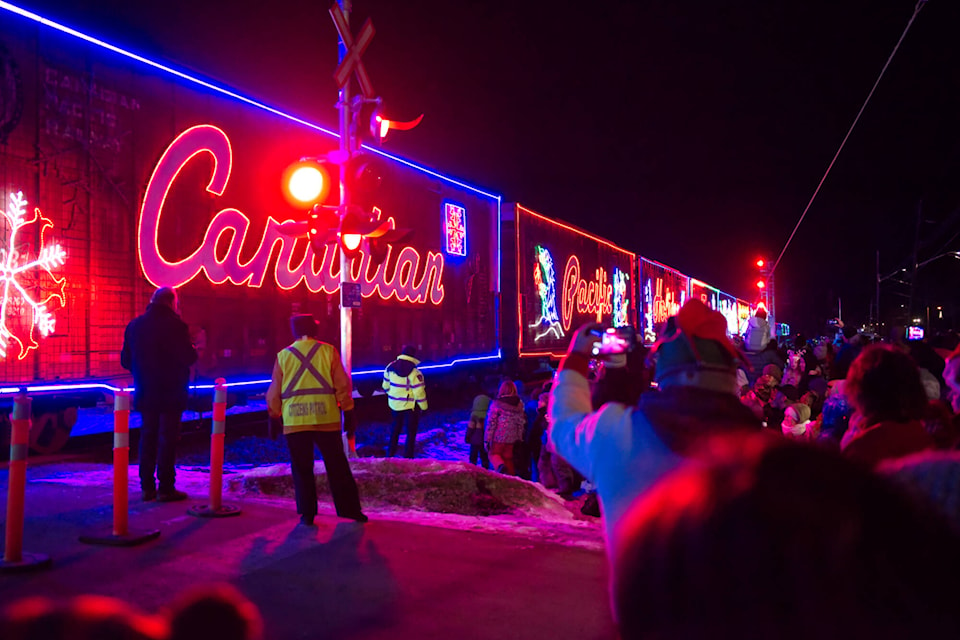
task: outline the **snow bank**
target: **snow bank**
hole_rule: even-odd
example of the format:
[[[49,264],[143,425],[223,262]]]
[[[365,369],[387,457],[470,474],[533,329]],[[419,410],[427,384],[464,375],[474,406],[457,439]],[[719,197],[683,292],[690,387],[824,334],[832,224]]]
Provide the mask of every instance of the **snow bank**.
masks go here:
[[[562,499],[537,484],[514,477],[501,475],[464,462],[455,462],[427,459],[407,459],[397,458],[375,459],[367,458],[350,461],[363,503],[442,513],[479,516],[507,514],[531,515],[552,520],[570,521],[574,518]],[[289,465],[270,465],[239,473],[227,479],[229,490],[235,492],[246,491],[275,496],[295,497]],[[318,491],[321,495],[330,495],[329,486],[323,462],[317,462],[315,468]]]

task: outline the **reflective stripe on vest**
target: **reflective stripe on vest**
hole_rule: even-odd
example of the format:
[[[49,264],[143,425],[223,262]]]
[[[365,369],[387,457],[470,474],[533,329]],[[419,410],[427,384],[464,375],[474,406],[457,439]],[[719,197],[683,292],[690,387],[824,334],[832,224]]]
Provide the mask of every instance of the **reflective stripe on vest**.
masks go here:
[[[340,423],[340,415],[330,373],[330,362],[323,362],[329,359],[329,352],[321,351],[323,344],[317,341],[305,355],[295,343],[278,354],[278,360],[282,369],[284,382],[281,394],[283,422],[285,426],[295,426]]]

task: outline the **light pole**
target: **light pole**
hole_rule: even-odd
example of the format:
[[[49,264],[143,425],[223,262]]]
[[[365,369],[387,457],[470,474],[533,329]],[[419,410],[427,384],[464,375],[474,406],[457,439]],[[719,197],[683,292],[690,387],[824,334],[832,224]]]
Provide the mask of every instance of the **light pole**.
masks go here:
[[[350,91],[349,81],[340,88],[338,105],[339,115],[340,153],[344,160],[340,164],[340,206],[339,213],[341,222],[346,215],[349,202],[349,191],[347,187],[347,173],[350,159],[353,153],[350,126],[351,122]],[[352,373],[352,308],[344,304],[344,285],[351,282],[351,258],[341,248],[340,255],[340,337],[341,355],[344,368],[349,377]],[[351,0],[337,0],[348,27],[350,13],[352,6]],[[347,54],[347,46],[342,37],[338,35],[338,62],[342,63]]]

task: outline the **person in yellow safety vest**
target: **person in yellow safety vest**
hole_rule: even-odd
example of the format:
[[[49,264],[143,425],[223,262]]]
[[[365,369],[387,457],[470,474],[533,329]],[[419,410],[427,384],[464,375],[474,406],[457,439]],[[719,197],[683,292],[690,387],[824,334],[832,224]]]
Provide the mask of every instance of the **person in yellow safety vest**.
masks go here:
[[[398,448],[399,438],[405,422],[407,423],[407,435],[405,445],[405,458],[413,458],[420,411],[425,411],[428,407],[424,377],[417,367],[420,361],[415,358],[416,350],[411,344],[403,348],[400,356],[385,368],[382,386],[388,397],[388,404],[393,414],[394,422],[388,453],[389,457],[395,456]]]
[[[302,524],[312,527],[317,513],[317,494],[314,473],[314,445],[318,447],[324,462],[332,495],[338,516],[364,522],[369,519],[361,511],[358,488],[346,457],[341,437],[341,412],[345,431],[352,435],[356,427],[351,379],[344,369],[336,347],[317,340],[318,326],[312,315],[300,314],[291,317],[291,327],[295,342],[278,353],[267,397],[269,412],[272,417],[282,417],[284,433],[290,453],[297,508]]]

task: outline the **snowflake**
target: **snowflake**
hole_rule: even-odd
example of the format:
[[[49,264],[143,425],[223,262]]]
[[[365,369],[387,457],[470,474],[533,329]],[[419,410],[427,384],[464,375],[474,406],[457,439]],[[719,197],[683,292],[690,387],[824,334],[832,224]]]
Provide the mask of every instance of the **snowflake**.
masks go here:
[[[65,250],[58,244],[46,246],[44,240],[46,229],[55,226],[35,208],[33,219],[25,220],[25,213],[27,202],[22,193],[10,194],[11,208],[6,211],[0,210],[6,220],[8,228],[8,241],[5,247],[0,247],[0,330],[0,359],[6,358],[8,346],[14,342],[19,345],[19,360],[25,358],[31,351],[39,346],[34,336],[35,330],[45,337],[55,331],[55,318],[46,305],[55,297],[62,306],[65,302],[64,293],[65,279],[54,276],[51,270],[64,264],[66,259]],[[40,224],[39,250],[35,259],[29,260],[29,244],[23,252],[18,248],[19,234],[23,228],[34,224]],[[53,292],[41,301],[41,275],[47,273],[54,283]],[[29,325],[23,316],[28,311],[30,315]]]

